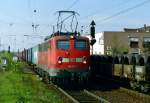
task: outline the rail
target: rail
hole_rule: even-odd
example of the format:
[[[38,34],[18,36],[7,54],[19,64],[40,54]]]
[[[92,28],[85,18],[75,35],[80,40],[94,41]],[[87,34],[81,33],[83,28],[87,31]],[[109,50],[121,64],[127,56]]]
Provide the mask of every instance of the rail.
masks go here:
[[[66,97],[74,103],[111,103],[101,97],[95,95],[87,90],[83,89],[85,90],[66,90],[68,89],[65,90],[58,86],[52,83],[51,85],[60,92]]]
[[[75,99],[65,91],[56,85],[52,83],[50,84],[53,85],[55,88],[56,89],[58,90],[68,98],[75,103],[81,103]]]
[[[92,93],[87,90],[84,89],[84,92],[93,97],[99,100],[100,102],[101,103],[112,103],[108,101],[103,98]]]
[[[132,95],[134,95],[138,97],[145,98],[145,97],[150,99],[150,96],[142,93],[139,93],[139,92],[128,89],[121,87],[120,86],[120,90]]]

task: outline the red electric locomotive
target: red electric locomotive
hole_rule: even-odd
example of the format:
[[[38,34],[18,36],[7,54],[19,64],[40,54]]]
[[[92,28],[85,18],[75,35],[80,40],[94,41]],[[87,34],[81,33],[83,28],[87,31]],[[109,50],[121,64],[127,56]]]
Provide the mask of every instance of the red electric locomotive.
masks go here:
[[[89,45],[89,41],[88,38],[80,36],[76,36],[71,34],[70,36],[65,36],[64,33],[59,34],[58,36],[51,37],[50,39],[43,43],[39,45],[39,52],[38,57],[39,55],[38,63],[38,67],[42,68],[39,71],[42,76],[46,76],[47,79],[47,76],[51,78],[59,78],[57,79],[63,78],[82,79],[87,79],[89,76],[90,55]],[[57,34],[58,33],[54,34],[57,35]],[[62,34],[64,35],[61,35]]]
[[[41,44],[39,44],[38,57],[37,72],[43,76],[45,78],[49,80],[51,79],[55,80],[56,79],[74,79],[87,80],[90,74],[90,70],[89,72],[90,66],[90,51],[89,40],[87,37],[81,36],[80,35],[80,34],[75,31],[76,32],[60,32],[62,28],[62,23],[59,31],[58,29],[58,32],[54,33],[49,37],[45,40],[45,42]],[[59,15],[60,17],[60,13],[65,13],[63,12],[72,13],[74,17],[75,13],[74,11],[59,11]]]

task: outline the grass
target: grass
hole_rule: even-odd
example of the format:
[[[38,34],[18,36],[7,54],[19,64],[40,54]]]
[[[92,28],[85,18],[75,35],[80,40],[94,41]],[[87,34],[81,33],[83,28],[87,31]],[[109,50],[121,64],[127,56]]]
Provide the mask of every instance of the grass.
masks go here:
[[[24,74],[21,70],[15,69],[14,70],[13,68],[6,71],[0,71],[0,103],[63,103],[59,96],[55,91],[55,90],[50,89],[47,85],[40,81],[36,75],[25,73]]]

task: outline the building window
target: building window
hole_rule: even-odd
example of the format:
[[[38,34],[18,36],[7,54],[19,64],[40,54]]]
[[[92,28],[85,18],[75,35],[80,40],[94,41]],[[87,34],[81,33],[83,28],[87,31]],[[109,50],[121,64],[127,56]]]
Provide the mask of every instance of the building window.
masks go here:
[[[145,48],[150,47],[150,37],[143,37],[143,47]]]
[[[111,51],[107,51],[106,54],[108,55],[112,55],[112,52]]]
[[[129,44],[131,48],[138,48],[139,46],[139,38],[137,37],[129,37]]]
[[[101,38],[99,38],[99,44],[101,44]]]
[[[107,46],[106,49],[106,50],[110,51],[111,50],[111,46]]]
[[[104,45],[104,41],[103,37],[100,37],[98,43],[99,41],[99,45]]]

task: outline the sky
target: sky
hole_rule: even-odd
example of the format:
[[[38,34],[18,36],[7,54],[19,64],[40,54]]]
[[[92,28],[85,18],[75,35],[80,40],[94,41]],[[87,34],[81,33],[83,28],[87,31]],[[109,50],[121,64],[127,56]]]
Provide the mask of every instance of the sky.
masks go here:
[[[79,25],[78,24],[78,29],[79,33],[83,28],[83,34],[88,34],[90,29],[90,24],[92,20],[94,20],[96,24],[96,33],[106,31],[122,31],[124,27],[125,28],[136,28],[143,27],[144,24],[149,25],[150,25],[150,12],[149,14],[150,6],[150,0],[0,0],[0,50],[5,49],[7,49],[10,44],[11,50],[12,51],[22,50],[24,48],[29,48],[41,42],[42,42],[44,37],[52,34],[53,29],[53,25],[56,25],[57,21],[57,16],[59,15],[55,12],[62,10],[69,10],[78,12],[81,15],[77,16],[77,17]],[[33,30],[32,24],[36,25],[36,30]]]

